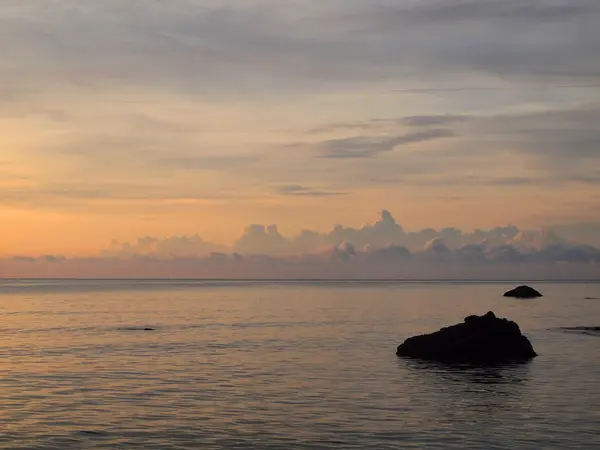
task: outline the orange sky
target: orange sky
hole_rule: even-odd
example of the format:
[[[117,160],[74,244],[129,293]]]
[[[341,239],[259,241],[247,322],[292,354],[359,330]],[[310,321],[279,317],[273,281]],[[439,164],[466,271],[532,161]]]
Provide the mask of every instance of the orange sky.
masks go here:
[[[397,2],[399,26],[389,30],[380,16],[383,0],[342,7],[314,2],[282,9],[269,0],[261,0],[246,9],[211,1],[146,4],[143,18],[128,6],[111,9],[112,0],[96,5],[55,4],[59,12],[10,0],[0,24],[6,37],[0,40],[0,52],[11,57],[0,63],[2,110],[0,114],[0,255],[41,254],[93,255],[107,248],[111,240],[130,241],[138,237],[198,234],[211,242],[231,244],[249,223],[276,224],[285,236],[306,229],[324,231],[339,223],[354,227],[373,220],[379,209],[389,209],[405,229],[454,226],[469,230],[513,223],[529,228],[561,223],[600,221],[600,154],[598,69],[586,46],[560,40],[574,27],[599,35],[591,15],[546,23],[542,10],[538,20],[489,11],[473,17],[435,19],[409,2]],[[516,54],[512,39],[529,43]],[[506,22],[514,19],[512,38],[505,33]],[[355,29],[366,30],[364,39],[356,40]]]

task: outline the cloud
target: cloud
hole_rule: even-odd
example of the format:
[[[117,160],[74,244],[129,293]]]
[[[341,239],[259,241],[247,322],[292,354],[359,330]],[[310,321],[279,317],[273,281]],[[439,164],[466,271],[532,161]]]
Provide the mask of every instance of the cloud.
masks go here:
[[[596,124],[600,121],[600,103],[574,103],[548,108],[477,115],[422,115],[349,122],[353,130],[360,129],[364,134],[325,140],[314,144],[317,155],[335,160],[370,159],[387,151],[385,163],[355,167],[354,179],[362,180],[363,184],[391,184],[419,186],[446,186],[456,188],[473,188],[489,186],[508,189],[517,187],[540,186],[557,189],[569,185],[597,185],[600,181],[600,173],[596,167],[600,165],[600,132]],[[393,137],[380,137],[381,129],[395,130],[416,127],[419,131]],[[432,141],[442,140],[439,145],[411,149],[401,148],[402,144]],[[347,131],[343,123],[332,123],[331,128],[339,134]],[[349,170],[346,166],[340,165],[341,170]],[[438,128],[441,124],[447,128]]]
[[[338,246],[345,242],[350,243],[359,248],[364,248],[368,246],[375,247],[380,247],[397,244],[400,245],[405,241],[406,234],[401,225],[398,224],[390,212],[386,210],[381,210],[379,219],[373,223],[366,224],[359,228],[345,227],[341,225],[334,226],[329,232],[322,234],[320,239],[323,245],[329,245]]]
[[[430,229],[408,232],[397,222],[389,211],[381,210],[379,219],[357,228],[336,225],[330,231],[323,233],[304,229],[298,236],[284,237],[278,232],[276,226],[265,227],[260,225],[255,225],[247,228],[242,239],[233,247],[238,251],[245,253],[274,254],[298,254],[318,252],[325,248],[336,248],[340,246],[351,244],[358,249],[367,249],[371,251],[388,248],[405,248],[412,252],[422,252],[426,255],[444,255],[453,251],[464,252],[491,249],[495,252],[502,252],[502,246],[519,249],[526,253],[539,250],[552,245],[572,242],[558,235],[564,228],[555,230],[548,228],[533,230],[521,230],[515,226],[511,225],[484,230],[464,231],[449,226],[438,230]],[[597,227],[595,237],[592,233],[587,233],[591,240],[600,239],[600,227]]]
[[[31,263],[36,261],[36,258],[28,256],[15,256],[11,258],[12,261],[19,262],[29,262]]]
[[[199,192],[195,189],[173,186],[167,190],[159,184],[150,182],[147,184],[132,182],[128,184],[124,182],[108,182],[104,184],[89,181],[80,183],[72,181],[70,182],[40,182],[3,190],[0,194],[0,200],[4,205],[11,206],[25,207],[29,209],[46,209],[63,210],[70,209],[79,211],[93,209],[99,203],[109,200],[128,204],[150,202],[157,204],[184,201],[201,201],[228,198],[229,194],[224,190],[220,192]],[[235,195],[238,199],[243,197]]]
[[[341,139],[337,139],[327,140],[317,144],[314,147],[320,155],[326,158],[340,158],[345,159],[368,158],[373,157],[380,153],[392,151],[399,146],[440,139],[456,136],[452,131],[443,129],[433,129],[428,131],[409,133],[393,137],[373,137],[359,136]]]
[[[435,0],[415,3],[403,2],[393,6],[377,4],[362,16],[355,15],[356,23],[371,24],[365,29],[374,34],[401,37],[410,30],[415,33],[412,42],[414,53],[402,47],[416,64],[443,67],[446,71],[457,71],[461,65],[463,71],[479,71],[511,77],[573,77],[597,77],[600,67],[598,63],[586,59],[600,44],[597,32],[591,28],[600,13],[600,9],[595,2],[587,0],[565,1],[474,0],[460,1],[449,3]],[[578,29],[586,35],[578,49],[578,39],[574,39]]]
[[[353,244],[348,242],[344,242],[339,245],[331,249],[331,256],[334,260],[343,261],[349,260],[357,255],[356,250]]]
[[[549,226],[548,228],[553,231],[567,241],[580,244],[588,244],[600,248],[600,223],[577,223],[573,224],[562,224]]]
[[[600,263],[600,249],[589,245],[575,245],[563,243],[546,246],[531,256],[532,259],[537,260],[556,262],[587,263],[585,264]]]
[[[446,245],[442,237],[437,237],[427,242],[423,248],[423,253],[427,255],[438,256],[442,256],[446,255],[450,253],[450,249]]]
[[[166,238],[144,237],[139,239],[133,243],[113,241],[109,249],[104,252],[104,257],[115,258],[145,257],[152,258],[196,258],[205,256],[211,254],[215,254],[228,250],[225,246],[214,244],[204,241],[199,235],[193,236],[175,236]]]
[[[167,238],[143,237],[132,243],[113,241],[109,249],[104,252],[105,257],[123,258],[140,256],[154,258],[196,258],[211,255],[215,258],[222,258],[231,253],[247,257],[256,256],[264,257],[268,256],[289,257],[325,253],[337,259],[363,253],[388,258],[392,256],[401,258],[417,255],[440,257],[452,256],[463,262],[485,258],[492,260],[507,260],[538,252],[548,248],[583,248],[591,242],[600,242],[600,226],[587,225],[588,234],[577,234],[586,227],[578,225],[551,227],[536,230],[524,229],[511,225],[482,230],[465,231],[452,227],[447,227],[437,230],[429,228],[416,231],[406,231],[387,210],[382,210],[377,220],[359,227],[346,227],[338,224],[325,233],[306,229],[294,236],[283,236],[275,224],[268,226],[257,224],[247,226],[242,235],[231,247],[207,242],[199,236],[175,236]],[[583,236],[588,240],[588,244],[570,238]]]
[[[514,264],[524,262],[527,256],[522,253],[516,248],[510,245],[498,245],[486,251],[486,255],[489,260],[502,263],[510,264]]]
[[[358,228],[338,226],[325,233],[307,230],[294,237],[283,237],[276,226],[250,225],[232,248],[207,242],[199,236],[176,236],[168,238],[143,237],[132,243],[113,242],[110,248],[101,255],[93,258],[66,257],[57,255],[22,256],[0,259],[0,277],[49,277],[202,278],[271,279],[290,278],[309,279],[384,278],[407,279],[599,279],[600,247],[571,242],[557,235],[552,229],[522,230],[512,225],[485,230],[465,231],[450,227],[438,230],[426,229],[414,232],[406,231],[396,221],[389,211],[382,210],[378,220]],[[582,226],[574,226],[573,230],[578,231]]]
[[[489,280],[524,279],[598,279],[598,265],[600,261],[600,249],[586,246],[565,246],[525,252],[507,245],[490,248],[472,245],[456,250],[411,253],[401,246],[391,246],[358,250],[352,244],[345,242],[326,251],[312,254],[281,256],[244,256],[237,254],[213,253],[204,257],[157,258],[146,256],[137,256],[117,258],[49,258],[0,260],[0,274],[4,277],[30,277],[34,276],[55,277],[70,277],[181,278],[286,279],[471,279]]]
[[[487,262],[487,258],[485,253],[486,249],[486,244],[467,244],[456,250],[456,255],[457,259],[467,264],[479,264]]]
[[[413,256],[409,250],[403,246],[390,244],[383,247],[375,247],[367,246],[364,250],[365,255],[369,260],[373,260],[381,262],[389,261],[390,262],[396,262],[409,259]]]
[[[43,255],[38,257],[24,256],[15,256],[10,258],[9,261],[20,263],[34,263],[38,262],[53,263],[59,263],[67,261],[67,257],[60,255]]]
[[[533,248],[538,250],[544,248],[555,245],[559,245],[566,244],[566,241],[558,236],[555,232],[549,229],[542,229],[540,230],[521,230],[509,240],[506,243],[517,248],[524,249],[529,249]]]
[[[162,158],[159,164],[163,164],[167,167],[178,169],[200,171],[221,171],[229,169],[235,169],[246,166],[260,159],[258,155],[228,155],[226,156],[200,156],[178,157]]]
[[[481,117],[472,121],[473,127],[478,129],[480,135],[498,137],[498,146],[505,146],[509,143],[511,150],[525,156],[534,157],[541,161],[560,164],[576,162],[583,158],[590,159],[599,158],[598,145],[600,141],[600,133],[595,125],[600,119],[600,104],[592,103],[525,113],[501,114],[489,117]]]
[[[536,22],[562,21],[580,17],[586,14],[598,12],[591,1],[577,1],[569,3],[563,2],[539,0],[527,0],[523,1],[513,0],[460,0],[451,3],[441,2],[421,2],[410,9],[409,18],[437,22],[466,22],[483,20],[488,21],[522,21],[527,23]]]
[[[48,9],[40,2],[34,2],[24,11],[17,0],[10,0],[4,9],[14,12],[3,15],[1,49],[19,58],[3,62],[4,71],[10,74],[43,72],[70,76],[93,75],[86,83],[108,82],[153,84],[193,92],[234,94],[249,90],[324,86],[324,81],[349,82],[381,81],[405,75],[427,80],[454,74],[486,72],[498,75],[526,75],[532,78],[561,76],[573,79],[598,76],[600,68],[596,57],[600,43],[596,25],[600,9],[593,0],[555,0],[551,1],[489,0],[445,2],[427,0],[419,2],[378,0],[284,2],[256,1],[242,5],[232,2],[174,0],[169,2],[147,1],[142,7],[113,0],[100,2],[65,0]],[[31,74],[21,81],[32,82]]]
[[[307,214],[327,215],[333,224],[338,206],[349,218],[373,204],[397,201],[396,207],[410,212],[412,224],[440,216],[437,226],[449,221],[466,226],[489,225],[490,215],[531,221],[554,214],[552,222],[598,220],[598,199],[591,193],[600,181],[599,143],[600,5],[596,0],[420,0],[247,1],[187,0],[127,2],[120,0],[62,0],[58,2],[4,0],[0,24],[0,66],[1,127],[0,159],[9,161],[9,174],[2,165],[0,203],[20,218],[29,213],[58,214],[72,232],[78,226],[67,215],[77,212],[86,224],[96,216],[111,216],[111,233],[120,233],[143,215],[170,229],[190,217],[237,209],[221,218],[225,232],[212,220],[202,224],[202,233],[228,233],[234,220],[240,227],[251,220],[248,211],[256,206],[254,217],[291,213],[285,226],[293,227],[291,216],[306,207]],[[315,251],[350,241],[360,253],[366,246],[406,246],[412,253],[439,235],[450,249],[477,243],[473,233],[464,229],[458,237],[449,233],[378,231],[369,226],[339,226],[329,232],[308,230],[295,237],[256,232],[245,239],[252,252],[282,254]],[[456,217],[441,217],[448,208],[440,199],[455,199]],[[42,232],[41,245],[56,250]]]
[[[323,197],[332,196],[345,195],[348,193],[344,192],[327,191],[311,189],[311,188],[299,185],[285,185],[280,187],[275,191],[281,195],[294,196]]]
[[[3,117],[45,117],[29,128],[51,130],[31,153],[41,166],[36,185],[5,194],[12,205],[44,197],[40,203],[50,206],[74,201],[68,195],[112,199],[119,195],[152,198],[218,198],[248,195],[248,187],[262,185],[262,196],[275,185],[309,186],[313,195],[350,192],[396,177],[405,185],[440,186],[446,176],[445,185],[465,186],[465,171],[478,171],[495,186],[517,186],[517,178],[493,173],[508,160],[507,153],[516,154],[535,170],[542,166],[553,173],[519,174],[521,184],[552,186],[563,163],[570,169],[559,183],[598,184],[598,174],[589,173],[597,155],[597,105],[578,118],[574,102],[596,98],[600,48],[599,7],[593,0],[558,0],[544,1],[490,0],[445,2],[428,0],[418,2],[379,0],[283,2],[260,0],[245,3],[190,0],[148,1],[140,5],[114,0],[63,0],[48,8],[42,1],[23,2],[7,0],[0,23],[0,52],[12,56],[1,61]],[[314,134],[296,131],[302,127],[336,135],[302,145],[307,151],[294,156],[294,164],[283,165],[277,152],[265,150],[312,139]],[[126,182],[136,186],[132,194],[120,189]],[[335,129],[323,122],[348,120]],[[281,131],[282,123],[295,130],[285,136]],[[264,115],[265,122],[253,128],[253,120]],[[400,115],[389,119],[377,119],[384,113]],[[499,111],[507,107],[514,112],[501,117]],[[212,122],[227,122],[216,132]],[[394,97],[411,91],[419,96]],[[534,106],[548,111],[527,113]],[[424,91],[444,101],[432,101]],[[51,160],[53,170],[42,169]],[[312,188],[327,183],[328,189]]]
[[[263,225],[254,224],[246,227],[241,238],[234,243],[233,247],[237,252],[255,254],[272,254],[285,253],[290,250],[290,243],[280,234],[276,225],[263,226]]]
[[[40,257],[41,260],[52,263],[56,263],[67,260],[65,259],[67,258],[61,255],[44,255]]]
[[[467,116],[451,115],[422,115],[420,116],[410,116],[402,118],[401,121],[404,125],[413,126],[423,126],[442,125],[456,123],[466,122],[469,118]]]

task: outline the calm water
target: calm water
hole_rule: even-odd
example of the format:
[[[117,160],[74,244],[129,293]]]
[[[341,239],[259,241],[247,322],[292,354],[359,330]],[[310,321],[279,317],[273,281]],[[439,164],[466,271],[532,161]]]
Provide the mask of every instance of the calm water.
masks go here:
[[[539,300],[510,300],[500,295],[515,284],[405,283],[284,283],[167,282],[4,282],[0,286],[0,449],[212,449],[326,449],[458,448],[549,449],[600,449],[600,336],[566,331],[556,328],[600,325],[600,301],[584,297],[600,297],[600,284],[534,284],[547,295]],[[517,321],[541,356],[529,364],[493,369],[455,369],[397,359],[395,349],[407,336],[461,321],[465,315],[490,311]],[[149,326],[156,331],[140,331]]]

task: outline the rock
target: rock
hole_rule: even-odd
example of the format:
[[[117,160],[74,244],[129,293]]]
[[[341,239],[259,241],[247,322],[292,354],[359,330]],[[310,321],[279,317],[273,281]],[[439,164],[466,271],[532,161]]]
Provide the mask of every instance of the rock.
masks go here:
[[[126,327],[122,328],[119,328],[119,330],[124,331],[153,331],[157,330],[155,328],[147,327]]]
[[[600,326],[581,326],[579,327],[565,327],[559,328],[562,330],[567,332],[571,332],[595,336],[600,336]]]
[[[526,298],[536,298],[544,296],[540,292],[526,285],[523,285],[516,288],[505,293],[503,297]]]
[[[529,340],[521,332],[519,327],[515,322],[498,318],[491,311],[483,316],[474,315],[466,317],[463,323],[443,328],[435,333],[411,337],[398,347],[397,352],[398,356],[452,363],[483,364],[494,364],[515,361],[525,361],[537,356]]]

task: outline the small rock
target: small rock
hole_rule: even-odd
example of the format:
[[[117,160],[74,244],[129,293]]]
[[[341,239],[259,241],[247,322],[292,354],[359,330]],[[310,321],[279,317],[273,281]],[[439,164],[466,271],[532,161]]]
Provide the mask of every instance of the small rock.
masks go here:
[[[600,336],[600,326],[581,326],[579,327],[565,327],[559,328],[562,330],[567,332],[571,332],[595,336]]]
[[[526,285],[522,285],[505,293],[503,297],[526,298],[537,298],[544,296],[540,292]]]

